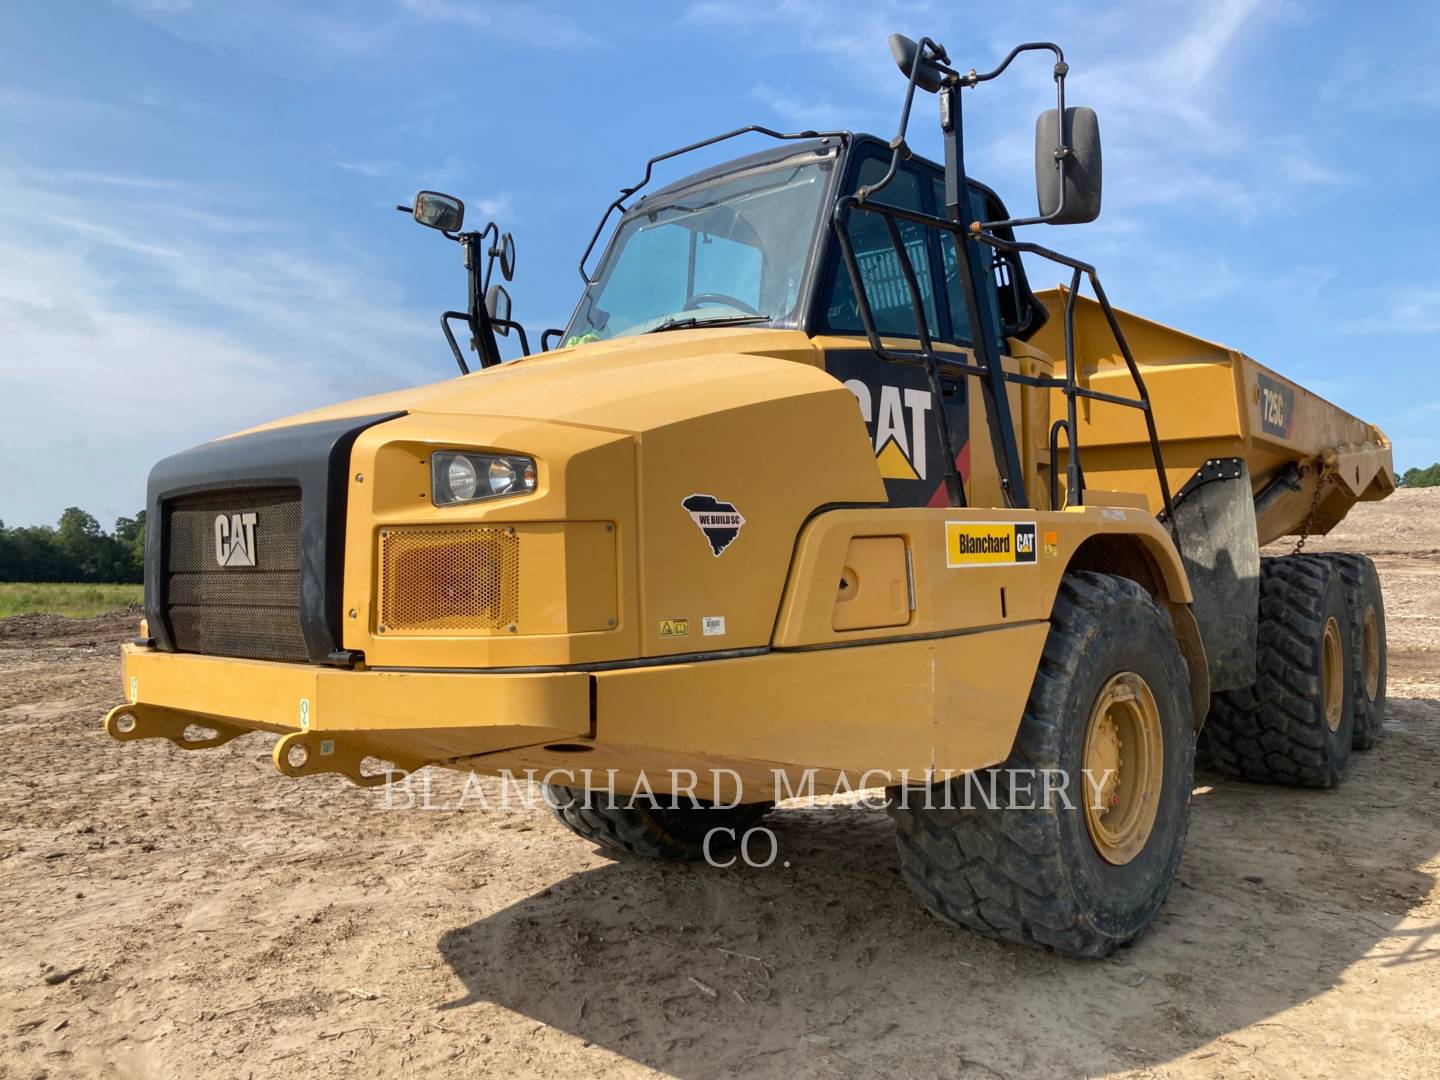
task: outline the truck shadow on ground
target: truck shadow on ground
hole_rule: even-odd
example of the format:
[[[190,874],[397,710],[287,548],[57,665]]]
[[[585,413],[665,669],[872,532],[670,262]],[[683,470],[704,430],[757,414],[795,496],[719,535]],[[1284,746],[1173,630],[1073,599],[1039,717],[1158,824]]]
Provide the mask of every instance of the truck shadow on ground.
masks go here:
[[[1405,726],[1433,728],[1440,702],[1411,698],[1390,703],[1402,730],[1354,762],[1346,785],[1330,793],[1246,785],[1200,774],[1185,862],[1159,922],[1141,942],[1102,962],[1081,962],[995,943],[937,923],[916,904],[899,878],[890,823],[883,812],[856,808],[783,810],[768,817],[781,857],[769,868],[682,866],[626,860],[574,875],[513,906],[441,936],[438,949],[469,991],[444,1009],[489,1001],[676,1077],[702,1077],[760,1073],[961,1075],[1100,1072],[1157,1065],[1219,1039],[1206,1053],[1218,1068],[1265,1037],[1245,1030],[1334,986],[1347,969],[1440,959],[1440,925],[1399,926],[1406,910],[1425,903],[1435,881],[1417,868],[1433,857],[1440,819],[1431,787],[1439,753]]]

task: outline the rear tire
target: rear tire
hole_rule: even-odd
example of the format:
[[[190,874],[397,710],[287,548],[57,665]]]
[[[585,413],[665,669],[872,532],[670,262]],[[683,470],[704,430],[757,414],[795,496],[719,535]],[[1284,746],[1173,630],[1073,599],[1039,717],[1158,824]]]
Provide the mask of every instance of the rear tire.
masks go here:
[[[768,803],[745,804],[732,808],[716,808],[698,799],[681,799],[682,806],[649,805],[649,797],[634,800],[616,794],[613,808],[609,792],[579,790],[557,785],[546,785],[545,799],[553,815],[573,832],[603,848],[633,855],[677,861],[697,861],[706,855],[706,837],[716,829],[727,830],[712,835],[709,851],[721,852],[740,843],[746,830],[756,824],[772,806]],[[655,796],[657,803],[670,803],[669,796]]]
[[[903,877],[925,907],[941,919],[991,937],[1079,956],[1100,957],[1134,940],[1151,924],[1167,895],[1181,858],[1193,778],[1194,746],[1188,671],[1166,612],[1135,582],[1105,574],[1078,572],[1064,576],[1052,612],[1051,627],[1011,755],[1000,767],[926,789],[896,789],[888,809],[895,822]],[[1116,756],[1120,780],[1101,808],[1084,773],[1099,732]],[[1064,770],[1057,798],[1037,798],[1044,770]],[[1130,706],[1150,719],[1127,726],[1124,716]],[[1132,828],[1133,808],[1139,805],[1143,829]],[[1118,712],[1118,728],[1106,704],[1113,701]],[[1098,791],[1110,794],[1102,771]],[[999,797],[987,806],[992,783]]]
[[[1251,781],[1323,788],[1335,787],[1342,779],[1353,742],[1354,670],[1349,613],[1343,579],[1330,561],[1316,556],[1290,556],[1261,559],[1260,604],[1257,649],[1258,681],[1250,687],[1214,694],[1202,736],[1209,764],[1222,773]]]
[[[1351,635],[1354,658],[1353,684],[1355,689],[1352,746],[1354,750],[1370,750],[1383,735],[1387,673],[1385,617],[1382,592],[1378,574],[1370,557],[1352,554],[1328,553],[1320,556],[1338,571],[1345,585],[1347,607],[1351,617]]]

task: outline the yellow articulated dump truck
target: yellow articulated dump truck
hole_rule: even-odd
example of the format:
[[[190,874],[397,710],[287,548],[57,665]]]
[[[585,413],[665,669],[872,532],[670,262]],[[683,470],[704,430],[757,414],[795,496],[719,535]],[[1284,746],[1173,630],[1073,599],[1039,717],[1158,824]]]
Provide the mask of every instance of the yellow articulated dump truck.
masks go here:
[[[469,276],[468,309],[441,317],[462,377],[314,411],[201,445],[158,463],[149,480],[145,624],[124,651],[125,701],[105,719],[115,739],[161,738],[198,750],[255,730],[278,735],[273,762],[287,777],[336,772],[365,785],[428,765],[540,778],[555,814],[576,833],[614,852],[695,860],[743,836],[779,798],[808,790],[887,789],[905,880],[937,917],[987,935],[1077,955],[1100,956],[1142,934],[1165,899],[1182,853],[1197,748],[1229,775],[1325,788],[1381,733],[1385,696],[1384,604],[1369,559],[1302,553],[1304,541],[1395,486],[1386,437],[1245,355],[1112,308],[1091,266],[1017,237],[1025,226],[1087,223],[1100,212],[1101,154],[1094,111],[1065,105],[1065,57],[1050,43],[1019,45],[994,71],[961,73],[936,42],[890,41],[907,87],[896,137],[746,127],[657,157],[608,209],[580,262],[584,291],[566,329],[545,331],[534,354],[502,283],[514,273],[514,243],[493,224],[466,232],[459,199],[423,191],[405,211],[461,246]],[[1017,218],[964,168],[961,98],[1035,55],[1051,66],[1057,98],[1036,124],[1037,213]],[[653,190],[656,165],[744,134],[767,148]],[[911,153],[905,135],[916,93],[936,95],[945,154],[938,165]],[[1022,255],[1061,266],[1061,288],[1032,292]],[[1261,559],[1260,545],[1296,535],[1296,554]],[[500,337],[525,355],[501,362]]]

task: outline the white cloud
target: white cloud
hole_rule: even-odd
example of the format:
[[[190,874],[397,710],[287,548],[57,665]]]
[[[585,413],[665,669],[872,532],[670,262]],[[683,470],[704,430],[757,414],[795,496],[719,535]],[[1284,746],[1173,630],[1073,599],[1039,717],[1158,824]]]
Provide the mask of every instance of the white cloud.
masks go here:
[[[398,172],[400,167],[397,162],[387,159],[377,160],[337,160],[332,163],[340,169],[372,179],[391,176]]]
[[[9,477],[0,516],[12,523],[49,522],[66,506],[81,502],[104,520],[139,508],[149,467],[158,458],[197,442],[307,408],[444,374],[431,313],[402,309],[385,300],[392,286],[364,254],[329,236],[332,247],[320,256],[221,208],[200,206],[179,226],[170,189],[138,177],[89,177],[94,188],[138,192],[136,201],[102,199],[57,189],[50,179],[0,169],[0,398],[5,406],[0,472]],[[69,180],[82,189],[87,180],[77,172]]]
[[[1440,332],[1440,284],[1434,284],[1426,288],[1405,290],[1396,298],[1391,311],[1391,321],[1394,331],[1412,333],[1418,332],[1429,333]]]
[[[410,14],[426,21],[459,25],[503,39],[542,47],[568,49],[593,48],[604,44],[599,37],[581,26],[568,12],[566,5],[507,2],[503,0],[401,0],[401,6]]]
[[[792,94],[762,83],[752,87],[749,95],[751,99],[762,104],[790,127],[806,130],[848,130],[856,126],[856,109],[845,107],[828,100]]]
[[[0,277],[0,396],[5,402],[4,438],[0,440],[0,470],[8,479],[1,515],[9,524],[52,523],[67,505],[84,505],[106,523],[143,506],[145,478],[152,463],[163,456],[231,430],[323,401],[334,394],[312,373],[291,368],[214,331],[128,310],[105,288],[90,291],[84,303],[65,296],[79,282],[93,279],[75,252],[41,255],[33,249],[0,244],[0,265],[24,268],[25,274]]]

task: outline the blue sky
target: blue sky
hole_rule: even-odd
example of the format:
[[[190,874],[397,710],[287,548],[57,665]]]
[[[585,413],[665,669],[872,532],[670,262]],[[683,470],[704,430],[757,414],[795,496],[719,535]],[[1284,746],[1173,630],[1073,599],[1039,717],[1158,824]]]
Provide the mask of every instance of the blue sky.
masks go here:
[[[66,505],[86,506],[106,523],[143,505],[144,478],[156,458],[217,435],[331,400],[448,377],[454,369],[435,323],[440,309],[464,305],[457,249],[391,210],[422,186],[455,191],[478,220],[491,215],[517,236],[516,315],[534,329],[564,323],[579,293],[575,262],[602,208],[653,153],[747,122],[893,132],[901,85],[884,43],[892,30],[942,40],[958,66],[988,68],[1017,41],[1049,37],[1066,47],[1071,102],[1097,107],[1106,144],[1105,210],[1095,225],[1041,230],[1035,238],[1096,262],[1113,303],[1241,349],[1386,429],[1401,468],[1440,460],[1440,270],[1437,266],[1440,89],[1428,64],[1440,39],[1440,6],[1296,2],[1057,4],[893,4],[732,0],[644,5],[413,0],[350,4],[128,0],[114,4],[57,1],[0,7],[0,514],[7,524],[52,523]],[[967,96],[970,170],[1019,209],[1030,207],[1032,119],[1052,90],[1041,63]],[[927,154],[939,148],[931,105],[919,105],[911,143]],[[1048,267],[1031,268],[1036,286],[1057,280]]]

